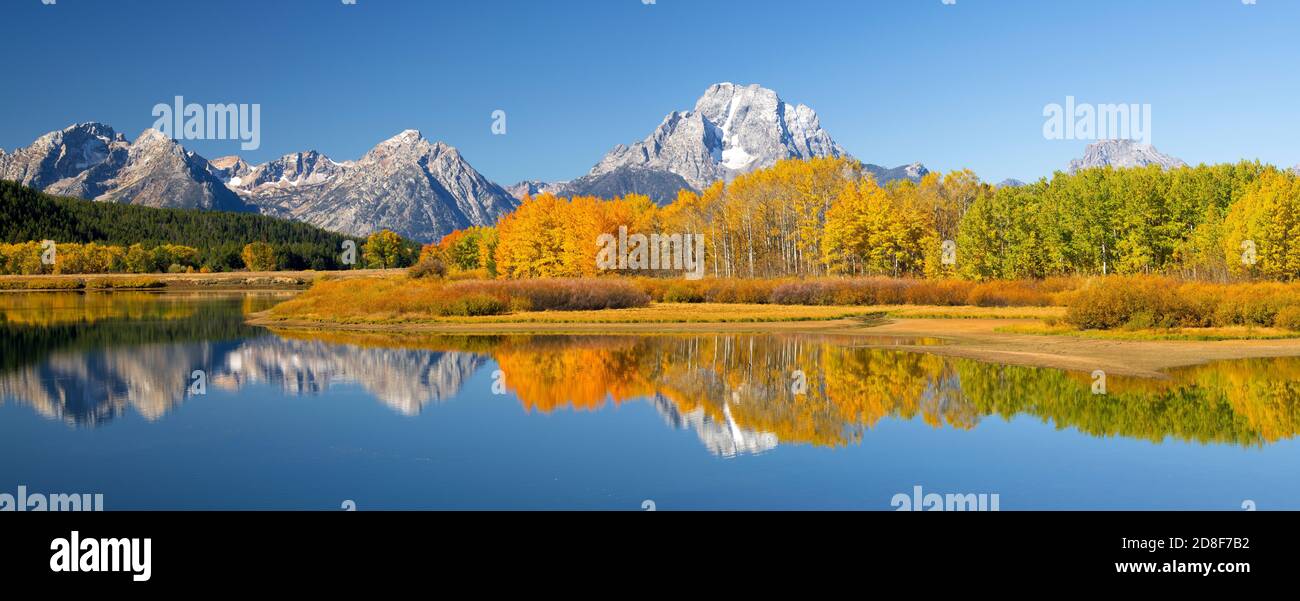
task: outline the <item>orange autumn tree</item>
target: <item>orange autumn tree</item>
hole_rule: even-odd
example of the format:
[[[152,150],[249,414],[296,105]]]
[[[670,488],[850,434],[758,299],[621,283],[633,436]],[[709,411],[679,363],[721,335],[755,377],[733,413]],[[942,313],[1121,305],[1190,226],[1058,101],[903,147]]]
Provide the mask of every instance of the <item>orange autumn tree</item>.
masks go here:
[[[552,194],[543,194],[535,198],[526,196],[516,210],[502,218],[497,224],[498,244],[495,253],[499,277],[507,278],[550,277],[573,275],[565,272],[560,258],[566,235],[563,202]]]
[[[654,232],[659,225],[658,208],[647,196],[630,195],[612,200],[584,197],[562,199],[548,193],[534,197],[525,197],[519,208],[502,219],[496,227],[496,246],[494,254],[498,276],[504,278],[577,277],[598,275],[596,258],[600,234],[617,234],[620,226],[626,226],[629,232]]]

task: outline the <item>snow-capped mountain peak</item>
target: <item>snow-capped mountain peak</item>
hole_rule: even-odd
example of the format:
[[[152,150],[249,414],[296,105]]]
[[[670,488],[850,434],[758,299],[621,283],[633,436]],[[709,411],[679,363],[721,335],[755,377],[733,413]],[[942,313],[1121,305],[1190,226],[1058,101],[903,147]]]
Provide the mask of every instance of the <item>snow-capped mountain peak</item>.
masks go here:
[[[594,179],[627,168],[668,172],[679,176],[695,189],[702,189],[719,180],[728,180],[739,174],[770,166],[783,159],[847,155],[821,127],[816,112],[807,106],[787,104],[772,90],[756,85],[743,86],[731,83],[720,83],[709,87],[690,111],[669,113],[654,132],[644,140],[628,146],[617,145],[587,176]]]

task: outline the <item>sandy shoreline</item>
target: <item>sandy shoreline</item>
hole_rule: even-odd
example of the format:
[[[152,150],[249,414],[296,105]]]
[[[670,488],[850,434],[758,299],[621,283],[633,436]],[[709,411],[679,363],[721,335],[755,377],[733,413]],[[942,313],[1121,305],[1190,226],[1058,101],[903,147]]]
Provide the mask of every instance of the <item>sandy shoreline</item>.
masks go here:
[[[863,336],[864,346],[937,354],[996,363],[1089,372],[1100,369],[1109,374],[1156,378],[1166,378],[1163,370],[1221,360],[1266,357],[1300,356],[1300,339],[1203,341],[1143,341],[1098,339],[1067,336],[1010,333],[996,331],[1006,325],[1039,323],[1029,319],[985,319],[887,318],[871,324],[851,319],[808,321],[722,323],[426,323],[397,324],[341,324],[271,319],[264,313],[251,315],[248,324],[281,329],[364,332],[390,332],[464,335],[521,334],[752,333],[806,334]],[[940,339],[944,344],[881,344],[880,336],[905,339]]]
[[[1300,339],[1200,341],[1159,341],[1112,340],[1064,336],[1006,333],[995,330],[1011,323],[1036,323],[1032,320],[985,320],[902,319],[892,321],[862,332],[896,336],[933,336],[949,340],[951,344],[935,347],[916,347],[920,351],[1000,363],[1084,371],[1102,370],[1109,374],[1164,378],[1163,370],[1221,360],[1269,357],[1300,356]]]

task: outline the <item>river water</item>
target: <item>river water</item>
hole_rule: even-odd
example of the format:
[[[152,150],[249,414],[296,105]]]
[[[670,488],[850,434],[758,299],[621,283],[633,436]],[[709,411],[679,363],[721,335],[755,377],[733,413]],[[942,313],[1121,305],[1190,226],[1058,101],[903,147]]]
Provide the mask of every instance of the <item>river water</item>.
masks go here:
[[[244,325],[245,316],[285,298],[283,293],[117,293],[0,293],[0,493],[103,493],[105,509],[556,509],[894,509],[930,494],[982,496],[1002,509],[1300,509],[1300,358],[1244,360],[1173,370],[1165,380],[1110,378],[1100,395],[1090,374],[993,364],[879,347],[881,340],[785,334],[456,336],[275,331]]]

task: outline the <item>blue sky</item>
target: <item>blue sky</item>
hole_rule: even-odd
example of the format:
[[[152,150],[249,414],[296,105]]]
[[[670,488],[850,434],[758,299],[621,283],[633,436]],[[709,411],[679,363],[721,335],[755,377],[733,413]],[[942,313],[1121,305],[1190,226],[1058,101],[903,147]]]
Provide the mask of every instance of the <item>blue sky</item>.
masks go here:
[[[933,169],[971,168],[990,181],[1046,176],[1080,154],[1087,141],[1043,139],[1043,106],[1073,96],[1080,102],[1152,104],[1152,141],[1159,150],[1194,163],[1253,159],[1288,166],[1300,163],[1300,35],[1300,3],[1292,0],[1133,0],[958,0],[951,6],[936,0],[659,0],[652,6],[637,0],[359,0],[352,6],[337,0],[56,0],[3,0],[5,85],[0,87],[0,147],[12,150],[51,130],[79,121],[104,121],[131,138],[153,123],[152,106],[180,94],[190,101],[262,104],[262,148],[242,153],[234,141],[184,142],[207,158],[236,153],[255,163],[298,150],[317,149],[338,160],[355,159],[380,141],[410,127],[458,147],[477,169],[503,185],[522,179],[567,179],[583,174],[613,145],[641,140],[673,109],[687,109],[714,82],[758,83],[776,90],[788,102],[809,104],[838,143],[865,162],[892,166],[919,160]],[[506,110],[508,135],[492,136],[491,113]]]

